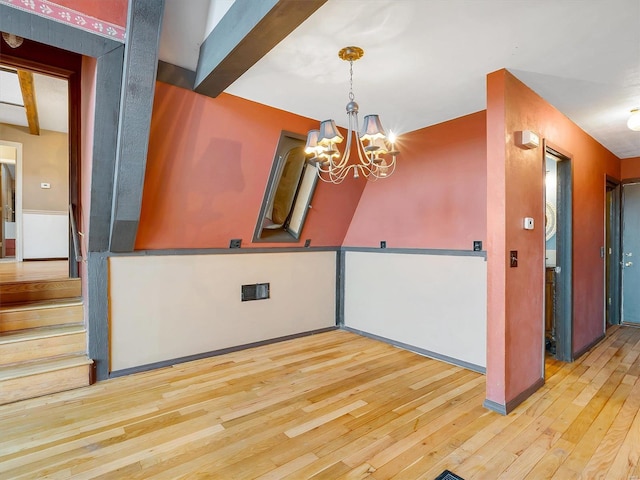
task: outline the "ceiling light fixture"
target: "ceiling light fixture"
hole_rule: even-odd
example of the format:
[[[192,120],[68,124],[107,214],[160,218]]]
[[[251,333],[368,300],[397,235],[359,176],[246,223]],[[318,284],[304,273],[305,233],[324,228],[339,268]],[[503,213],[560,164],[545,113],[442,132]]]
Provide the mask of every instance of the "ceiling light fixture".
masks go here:
[[[341,183],[352,169],[354,178],[358,178],[361,174],[369,180],[375,180],[389,176],[395,171],[396,157],[400,152],[394,149],[396,139],[392,131],[387,135],[377,114],[364,116],[363,129],[359,132],[358,117],[359,105],[354,101],[353,84],[353,62],[361,58],[364,54],[363,49],[353,46],[349,46],[339,50],[338,57],[350,63],[350,82],[349,101],[346,107],[348,122],[347,140],[344,152],[340,154],[336,145],[344,140],[333,119],[321,122],[319,130],[309,130],[305,149],[305,153],[315,155],[309,160],[316,165],[318,175],[321,180],[337,184]],[[359,160],[349,164],[352,142],[352,135],[356,137],[355,146]]]
[[[22,37],[7,33],[3,32],[2,33],[2,37],[8,45],[12,48],[17,48],[22,44],[24,40]]]
[[[627,123],[628,128],[634,131],[640,131],[640,107],[632,110],[631,111],[631,115],[628,120]]]

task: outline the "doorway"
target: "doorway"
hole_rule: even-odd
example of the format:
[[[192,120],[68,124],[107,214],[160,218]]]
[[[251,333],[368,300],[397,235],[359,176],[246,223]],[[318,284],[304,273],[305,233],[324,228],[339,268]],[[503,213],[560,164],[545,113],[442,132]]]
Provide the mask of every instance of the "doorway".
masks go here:
[[[605,212],[605,245],[603,254],[605,262],[605,329],[612,325],[620,324],[621,296],[621,280],[620,249],[621,197],[621,187],[619,183],[612,179],[607,179],[606,185]]]
[[[621,319],[622,323],[640,326],[640,297],[638,293],[640,289],[640,263],[636,258],[640,253],[640,182],[635,183],[625,183],[622,187],[622,253],[621,259],[622,277],[622,300]]]
[[[4,141],[0,141],[0,260],[7,261],[22,261],[22,172],[22,144]]]
[[[51,74],[43,69],[33,70],[14,64],[7,64],[3,62],[0,66],[2,77],[2,94],[0,98],[3,107],[0,116],[0,230],[0,259],[8,261],[69,259],[69,221],[68,206],[70,202],[69,82],[67,78]]]
[[[570,158],[545,145],[545,203],[545,300],[544,319],[545,349],[548,354],[553,356],[558,360],[567,362],[573,360],[572,336],[573,332],[572,309],[572,179]]]

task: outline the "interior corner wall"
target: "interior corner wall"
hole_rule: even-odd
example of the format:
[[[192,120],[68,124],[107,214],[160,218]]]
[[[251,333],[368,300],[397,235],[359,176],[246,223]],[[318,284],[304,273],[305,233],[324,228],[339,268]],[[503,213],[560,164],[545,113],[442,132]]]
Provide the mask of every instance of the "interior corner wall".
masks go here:
[[[288,243],[251,243],[280,135],[282,130],[304,135],[318,125],[316,121],[226,94],[211,98],[158,81],[155,93],[140,222],[135,246],[136,250],[157,249],[228,248],[230,239],[242,238],[242,247],[302,246],[306,239],[311,239],[311,246],[341,246],[364,186],[364,182],[351,179],[338,186],[319,181],[299,240]]]
[[[482,111],[403,135],[398,142],[400,152],[395,173],[390,177],[380,181],[367,183],[342,246],[367,247],[378,247],[383,239],[389,248],[418,248],[472,250],[474,240],[485,241],[486,232],[486,113]]]
[[[335,326],[335,290],[336,253],[331,251],[301,251],[294,252],[197,255],[142,255],[109,258],[110,348],[111,372],[166,362],[181,358]],[[241,285],[270,283],[270,299],[241,302]]]
[[[530,232],[522,228],[523,217],[533,217],[536,226],[544,226],[543,184],[544,176],[544,153],[541,148],[525,150],[515,145],[515,131],[530,130],[571,156],[573,183],[573,257],[580,260],[573,262],[573,352],[579,352],[604,334],[604,265],[599,251],[604,244],[605,188],[606,177],[620,178],[620,160],[505,69],[487,75],[487,160],[489,174],[487,178],[488,272],[487,318],[488,322],[487,399],[505,405],[528,391],[543,379],[544,228],[539,227]],[[518,268],[510,268],[506,262],[510,250],[518,250]]]
[[[346,248],[344,266],[344,326],[408,346],[429,355],[482,371],[486,362],[486,262],[483,254],[471,255],[474,241],[486,241],[486,117],[483,111],[402,135],[398,143],[401,151],[396,171],[391,177],[366,185],[343,244]],[[357,251],[363,248],[379,248],[381,240],[386,242],[386,248],[372,251]]]
[[[640,178],[640,157],[634,157],[632,158],[626,158],[621,160],[621,180],[638,179]]]

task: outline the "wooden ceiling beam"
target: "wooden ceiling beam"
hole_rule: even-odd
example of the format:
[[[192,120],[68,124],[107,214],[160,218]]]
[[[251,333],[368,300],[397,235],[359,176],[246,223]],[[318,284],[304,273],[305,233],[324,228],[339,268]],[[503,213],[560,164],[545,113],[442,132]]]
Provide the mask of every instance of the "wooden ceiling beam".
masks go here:
[[[36,101],[33,73],[28,71],[18,69],[17,72],[27,118],[30,133],[33,135],[40,135],[40,131]]]

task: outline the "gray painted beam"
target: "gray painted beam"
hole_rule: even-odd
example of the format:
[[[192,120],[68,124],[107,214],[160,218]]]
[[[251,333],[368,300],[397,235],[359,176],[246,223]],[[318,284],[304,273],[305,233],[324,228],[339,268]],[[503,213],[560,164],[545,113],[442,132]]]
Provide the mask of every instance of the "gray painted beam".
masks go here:
[[[98,58],[97,65],[93,153],[90,216],[88,250],[92,252],[102,252],[108,250],[111,220],[111,209],[113,198],[113,187],[116,158],[116,149],[117,143],[124,48],[123,44],[118,48]]]
[[[25,38],[73,52],[93,57],[97,57],[122,46],[121,42],[51,20],[5,4],[0,4],[0,31],[11,33]]]
[[[114,179],[109,250],[116,252],[133,252],[139,222],[145,173],[158,58],[158,48],[165,0],[130,0],[123,74],[123,83],[118,138],[118,154]]]
[[[88,349],[89,357],[93,359],[96,366],[96,379],[101,381],[109,377],[109,335],[108,312],[108,269],[107,254],[89,252],[87,260],[88,282],[88,299],[86,307],[90,313],[88,321]]]
[[[185,89],[192,90],[195,80],[195,72],[182,67],[159,60],[158,62],[157,75],[156,79],[161,82],[176,86]]]
[[[328,0],[263,0],[259,2],[252,0],[236,0],[235,2],[200,47],[200,52],[196,74],[194,91],[215,98],[326,2]]]

